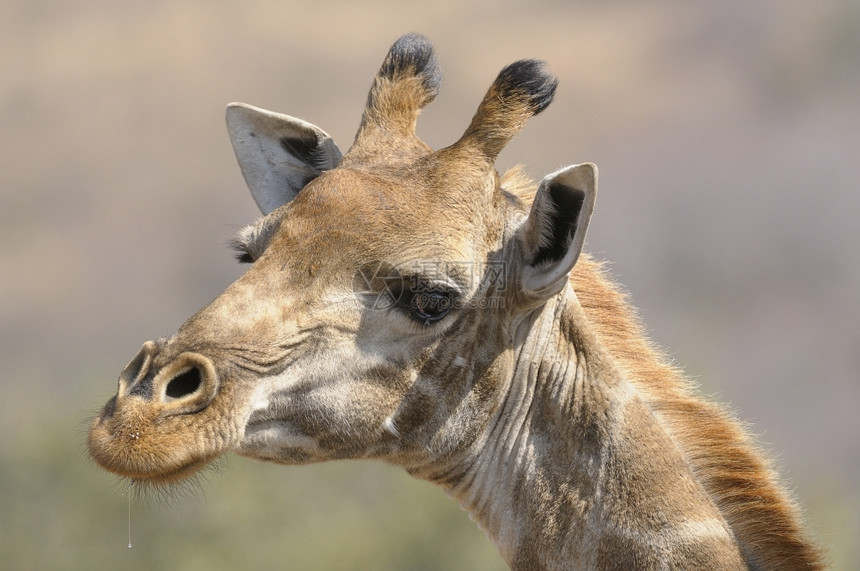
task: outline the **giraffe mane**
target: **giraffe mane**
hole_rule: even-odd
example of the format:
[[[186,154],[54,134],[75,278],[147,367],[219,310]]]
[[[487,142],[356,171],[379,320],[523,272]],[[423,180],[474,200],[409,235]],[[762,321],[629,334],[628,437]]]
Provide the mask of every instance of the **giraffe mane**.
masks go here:
[[[733,530],[746,560],[753,568],[808,569],[820,568],[821,554],[806,537],[795,502],[784,490],[771,463],[734,415],[723,406],[700,399],[696,386],[647,336],[628,295],[611,278],[603,263],[584,253],[571,274],[571,284],[590,323],[601,342],[637,389],[665,429],[678,444],[692,470],[720,510]],[[520,167],[514,167],[501,178],[502,187],[528,208],[534,196],[535,187]]]

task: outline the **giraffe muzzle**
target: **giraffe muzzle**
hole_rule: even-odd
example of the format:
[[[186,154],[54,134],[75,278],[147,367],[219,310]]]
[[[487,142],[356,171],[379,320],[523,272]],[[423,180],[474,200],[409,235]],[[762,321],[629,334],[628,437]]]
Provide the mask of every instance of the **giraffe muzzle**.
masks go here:
[[[88,438],[88,447],[93,458],[104,468],[119,475],[153,483],[168,483],[183,479],[199,470],[223,451],[229,438],[217,438],[212,441],[207,440],[205,426],[213,412],[210,407],[218,394],[219,380],[212,359],[196,352],[187,351],[173,354],[165,340],[147,342],[120,374],[117,393],[94,420]]]

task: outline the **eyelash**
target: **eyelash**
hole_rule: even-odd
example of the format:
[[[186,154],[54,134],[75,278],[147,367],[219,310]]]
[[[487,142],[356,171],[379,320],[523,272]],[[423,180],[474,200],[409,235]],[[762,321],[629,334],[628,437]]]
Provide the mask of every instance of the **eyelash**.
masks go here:
[[[229,246],[233,250],[235,259],[241,264],[249,264],[255,262],[256,258],[252,254],[245,241],[238,237],[230,241]]]
[[[416,280],[411,280],[412,285],[397,292],[394,306],[408,315],[414,321],[426,327],[444,319],[456,305],[457,295],[452,291],[426,289],[416,286]],[[254,263],[256,260],[244,243],[236,241],[230,245],[235,251],[235,257],[239,263]]]

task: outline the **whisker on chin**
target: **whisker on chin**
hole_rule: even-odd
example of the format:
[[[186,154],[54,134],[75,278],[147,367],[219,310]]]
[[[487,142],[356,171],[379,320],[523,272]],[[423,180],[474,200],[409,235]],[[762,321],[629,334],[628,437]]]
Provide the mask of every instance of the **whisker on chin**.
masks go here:
[[[178,482],[160,483],[134,478],[118,477],[116,481],[116,487],[123,489],[122,495],[129,494],[134,504],[140,507],[175,507],[184,501],[205,496],[210,481],[208,476],[212,473],[220,474],[227,460],[220,456],[198,472]]]

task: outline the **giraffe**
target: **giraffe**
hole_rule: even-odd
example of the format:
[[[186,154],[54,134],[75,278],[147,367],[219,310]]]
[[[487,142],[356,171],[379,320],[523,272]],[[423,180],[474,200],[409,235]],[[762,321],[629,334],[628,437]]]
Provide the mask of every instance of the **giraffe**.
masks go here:
[[[688,379],[647,339],[633,309],[599,262],[581,251],[597,193],[598,168],[589,162],[566,167],[533,184],[518,167],[499,176],[494,160],[528,120],[551,104],[558,82],[541,61],[521,60],[502,69],[462,136],[449,147],[433,151],[414,133],[418,114],[439,92],[441,76],[430,42],[412,33],[395,41],[374,79],[355,141],[344,155],[325,131],[303,120],[238,103],[227,106],[227,128],[243,175],[263,216],[238,234],[234,246],[249,270],[168,338],[148,341],[120,374],[117,391],[91,423],[87,447],[99,466],[134,481],[158,485],[182,481],[228,451],[259,460],[293,465],[342,458],[383,460],[444,488],[484,528],[512,569],[822,569],[821,555],[801,525],[798,510],[747,433],[723,408],[700,397]]]

